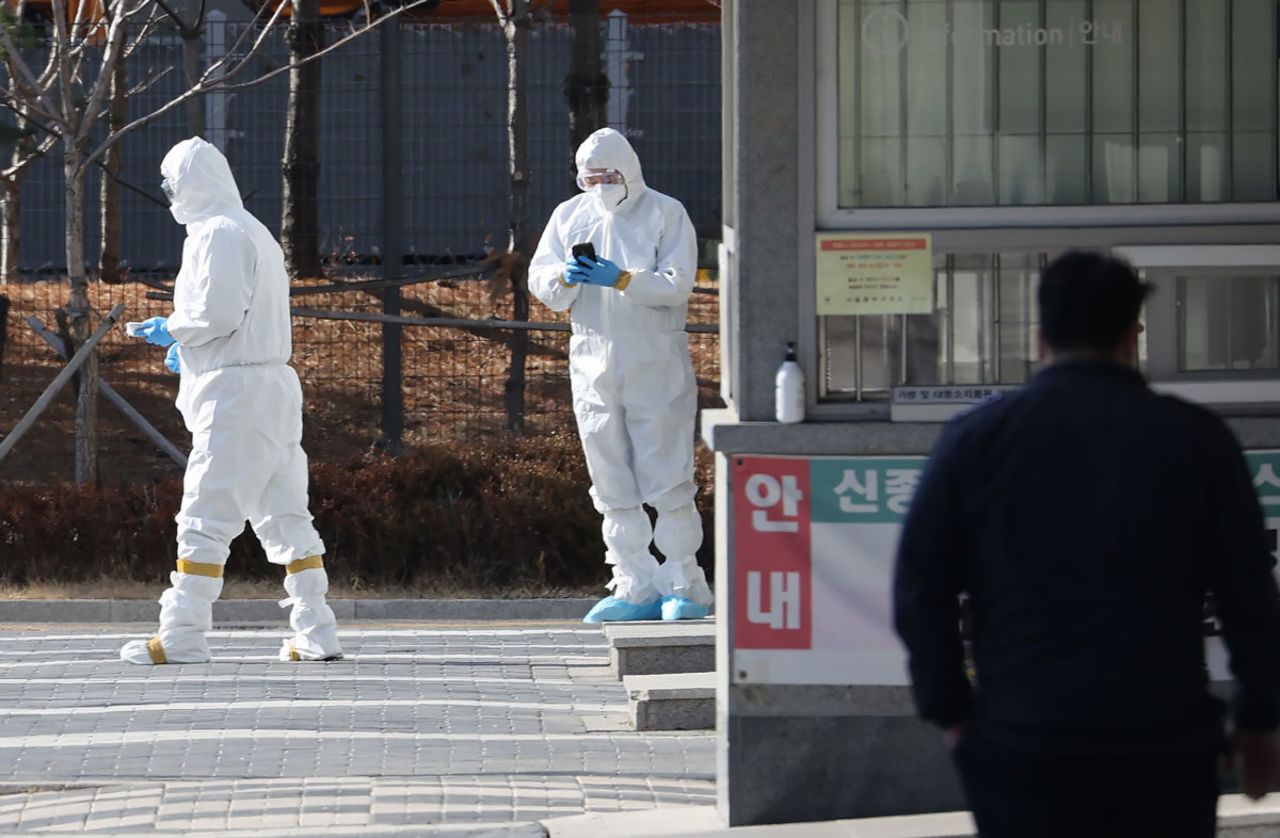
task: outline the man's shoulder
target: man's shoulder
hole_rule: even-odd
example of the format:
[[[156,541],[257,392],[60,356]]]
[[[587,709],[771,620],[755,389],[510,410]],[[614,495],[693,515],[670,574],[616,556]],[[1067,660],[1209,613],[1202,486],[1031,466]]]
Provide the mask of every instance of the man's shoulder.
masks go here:
[[[1170,420],[1182,424],[1188,433],[1206,438],[1216,438],[1222,440],[1229,440],[1234,444],[1235,438],[1222,417],[1205,406],[1186,400],[1173,394],[1152,392],[1153,400]]]
[[[1012,413],[1017,411],[1028,397],[1027,391],[1021,389],[997,392],[983,400],[964,409],[949,421],[948,427],[960,432],[977,430],[999,422]]]
[[[1007,425],[1009,417],[1017,411],[1025,396],[1022,389],[995,394],[979,403],[966,408],[954,416],[945,424],[931,453],[931,457],[953,459],[967,451],[986,450],[987,444],[994,434]]]

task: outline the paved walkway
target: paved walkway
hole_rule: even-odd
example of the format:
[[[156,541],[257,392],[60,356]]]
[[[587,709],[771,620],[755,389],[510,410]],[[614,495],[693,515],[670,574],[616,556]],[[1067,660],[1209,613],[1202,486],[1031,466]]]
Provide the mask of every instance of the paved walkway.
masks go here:
[[[373,835],[543,835],[535,822],[563,815],[714,803],[714,742],[709,734],[628,732],[625,693],[608,671],[607,648],[600,630],[569,623],[359,627],[343,632],[348,660],[327,664],[289,664],[274,660],[284,632],[277,630],[218,631],[211,634],[212,664],[146,668],[120,663],[115,653],[124,640],[144,636],[148,627],[7,628],[0,631],[0,834],[76,834]]]

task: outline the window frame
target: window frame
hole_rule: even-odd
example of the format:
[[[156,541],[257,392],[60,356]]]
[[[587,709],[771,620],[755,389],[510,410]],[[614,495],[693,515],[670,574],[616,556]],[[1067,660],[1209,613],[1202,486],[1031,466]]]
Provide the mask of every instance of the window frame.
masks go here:
[[[823,174],[816,180],[816,218],[818,230],[912,230],[978,228],[1031,228],[1108,225],[1127,226],[1197,224],[1255,224],[1280,222],[1280,202],[1147,204],[1068,206],[1038,205],[994,207],[949,207],[843,208],[839,207],[839,59],[838,0],[815,0],[816,7],[813,46],[816,87],[816,171]],[[1280,104],[1273,108],[1273,119],[1280,119]]]
[[[1158,324],[1151,330],[1148,344],[1147,373],[1153,382],[1239,382],[1280,380],[1280,372],[1274,369],[1239,370],[1231,369],[1203,370],[1183,370],[1180,363],[1183,339],[1181,314],[1178,310],[1177,285],[1179,276],[1203,274],[1226,278],[1257,275],[1261,272],[1280,273],[1280,245],[1195,246],[1172,245],[1158,246],[1114,247],[1111,253],[1130,262],[1154,288],[1146,306],[1148,322]]]
[[[861,340],[862,316],[855,316],[853,363],[852,377],[855,383],[852,389],[828,389],[827,318],[819,316],[817,326],[818,363],[815,376],[819,379],[819,397],[823,403],[851,405],[876,404],[889,400],[894,389],[900,386],[1008,386],[1015,382],[1003,381],[1002,329],[1007,324],[1002,315],[1002,289],[999,281],[1002,257],[1023,255],[1036,257],[1035,273],[1043,270],[1048,259],[1062,250],[1030,247],[1006,249],[966,251],[954,248],[934,253],[934,315],[943,315],[938,335],[949,348],[939,357],[946,359],[947,372],[942,381],[925,383],[919,382],[894,383],[887,389],[864,390]],[[956,382],[955,342],[957,307],[950,301],[955,297],[954,282],[956,273],[971,270],[955,264],[965,256],[979,256],[989,263],[982,270],[993,269],[985,289],[986,305],[981,317],[983,329],[991,329],[985,340],[995,352],[980,362],[989,366],[993,381],[973,382]],[[893,379],[905,379],[908,368],[909,318],[916,315],[893,314],[869,316],[895,318],[899,344],[897,366],[890,374]],[[940,308],[939,300],[944,296],[949,300],[945,309]],[[940,291],[940,284],[945,282],[948,288],[945,295]],[[1030,358],[1032,371],[1036,363]]]

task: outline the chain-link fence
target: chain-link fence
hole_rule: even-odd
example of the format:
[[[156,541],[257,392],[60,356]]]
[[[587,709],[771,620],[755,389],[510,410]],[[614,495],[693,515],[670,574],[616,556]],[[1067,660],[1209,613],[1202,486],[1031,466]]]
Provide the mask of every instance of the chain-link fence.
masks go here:
[[[488,248],[505,249],[509,214],[505,45],[499,27],[473,20],[402,25],[399,106],[404,264],[397,271],[384,271],[383,61],[377,32],[359,39],[323,59],[319,211],[325,276],[298,278],[295,289],[395,275],[434,274],[446,265],[483,259]],[[602,23],[604,68],[611,79],[610,122],[628,134],[642,159],[648,185],[682,200],[705,238],[718,236],[720,195],[719,27],[716,19],[637,25],[616,14]],[[510,418],[504,399],[510,364],[512,331],[487,325],[410,325],[403,328],[403,371],[395,386],[403,396],[404,443],[473,439],[504,430]],[[294,360],[307,394],[307,445],[313,459],[339,461],[367,451],[382,435],[383,324],[297,315],[294,320]],[[10,298],[6,340],[0,342],[0,427],[11,428],[57,370],[57,356],[25,323],[33,314],[54,329],[55,309],[66,303],[60,170],[52,156],[31,168],[22,186],[20,279],[0,288]],[[135,188],[121,191],[121,254],[128,280],[120,284],[91,283],[91,299],[99,312],[123,301],[129,320],[168,313],[169,302],[148,298],[149,284],[171,281],[184,233],[157,198],[159,160],[188,130],[183,110],[177,110],[124,140],[121,180]],[[248,209],[279,232],[288,76],[281,74],[259,86],[208,96],[203,103],[207,137],[226,151]],[[569,28],[555,20],[540,20],[531,32],[527,72],[531,226],[535,234],[556,204],[574,194],[568,115],[562,85],[568,69]],[[102,375],[176,443],[186,440],[172,402],[177,387],[156,350],[127,338],[120,331],[102,342]],[[423,320],[510,320],[512,293],[501,265],[481,273],[403,286],[400,313]],[[531,331],[526,366],[524,425],[530,434],[572,429],[564,331]],[[72,396],[69,390],[4,465],[5,477],[62,479],[71,475]],[[102,472],[107,480],[169,469],[168,461],[131,425],[106,406],[102,407]],[[174,65],[157,86],[129,98],[130,116],[147,113],[182,90],[178,39],[155,38],[130,63],[130,77],[139,80]],[[332,291],[295,297],[294,306],[358,315],[382,312],[380,291]],[[690,341],[704,406],[718,399],[719,355],[714,332],[696,332]],[[690,306],[690,323],[711,327],[718,319],[713,272],[703,271]],[[235,42],[240,25],[211,20],[206,42],[206,62]],[[267,44],[252,74],[284,65],[286,53],[282,31]],[[92,200],[86,214],[91,261],[97,257],[98,208]],[[532,320],[558,320],[535,302]],[[92,175],[87,194],[97,195],[97,174]]]

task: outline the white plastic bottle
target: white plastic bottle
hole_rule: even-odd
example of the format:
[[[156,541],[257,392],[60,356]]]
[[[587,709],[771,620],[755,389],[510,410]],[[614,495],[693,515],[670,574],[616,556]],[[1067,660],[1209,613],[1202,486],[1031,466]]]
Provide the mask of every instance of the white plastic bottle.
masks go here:
[[[788,342],[786,357],[776,373],[775,382],[775,406],[776,420],[780,423],[799,423],[805,419],[805,397],[804,374],[797,361],[794,343]]]

